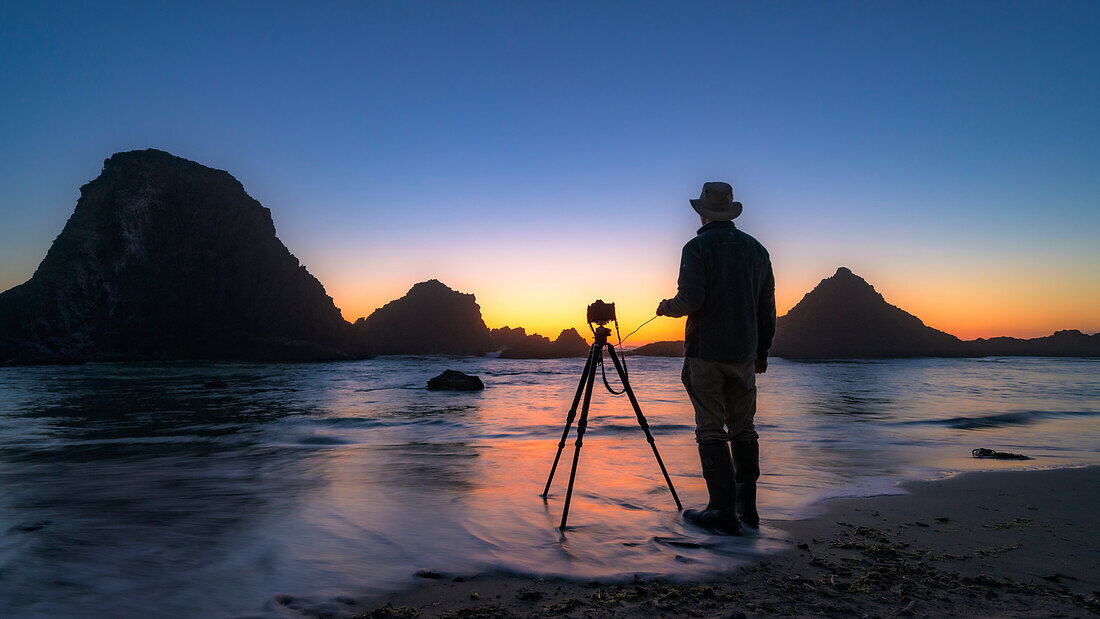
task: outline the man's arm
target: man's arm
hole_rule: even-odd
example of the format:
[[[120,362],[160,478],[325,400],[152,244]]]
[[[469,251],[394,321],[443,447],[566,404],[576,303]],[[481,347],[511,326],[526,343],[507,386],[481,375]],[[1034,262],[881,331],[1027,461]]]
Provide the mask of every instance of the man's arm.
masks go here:
[[[765,369],[769,351],[775,334],[776,326],[775,284],[772,266],[768,258],[763,284],[758,297],[757,314],[758,343],[756,354],[758,360],[763,360]]]
[[[687,316],[702,307],[705,297],[705,278],[702,258],[697,249],[688,244],[684,248],[682,254],[677,286],[678,291],[675,297],[663,301],[658,305],[657,315],[676,317]]]

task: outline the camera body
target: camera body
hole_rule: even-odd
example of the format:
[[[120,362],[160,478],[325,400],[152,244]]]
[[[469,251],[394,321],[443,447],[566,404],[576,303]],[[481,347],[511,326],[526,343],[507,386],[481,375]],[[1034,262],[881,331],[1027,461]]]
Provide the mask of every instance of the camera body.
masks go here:
[[[603,325],[609,322],[616,321],[615,303],[606,303],[599,299],[587,306],[587,322],[599,325]]]

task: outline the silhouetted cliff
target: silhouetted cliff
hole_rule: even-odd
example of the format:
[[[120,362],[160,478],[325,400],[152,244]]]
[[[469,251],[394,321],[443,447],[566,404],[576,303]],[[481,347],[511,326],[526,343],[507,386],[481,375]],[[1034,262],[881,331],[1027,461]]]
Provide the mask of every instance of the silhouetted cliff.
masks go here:
[[[793,359],[900,357],[927,356],[1100,356],[1100,334],[1087,335],[1077,331],[1060,331],[1046,337],[1023,339],[1003,337],[965,341],[926,326],[916,317],[890,304],[869,284],[846,268],[841,266],[833,276],[824,280],[778,321],[776,339],[771,352],[774,356]]]
[[[958,338],[927,326],[918,318],[888,303],[870,284],[844,267],[840,267],[833,276],[823,280],[784,316],[778,319],[776,336],[771,352],[774,356],[796,359],[904,357],[917,356],[957,356],[965,354],[962,343]]]
[[[1100,333],[1087,335],[1077,330],[1061,330],[1049,336],[1027,339],[999,337],[964,342],[967,351],[971,354],[985,356],[1060,356],[1083,357],[1100,357]]]
[[[491,344],[492,348],[499,351],[512,347],[521,346],[530,337],[539,338],[549,344],[549,339],[535,334],[527,334],[524,327],[512,328],[505,326],[490,330]]]
[[[119,153],[106,160],[101,175],[83,187],[76,208],[31,279],[0,295],[0,363],[196,358],[290,360],[339,359],[359,351],[347,349],[349,328],[323,287],[277,238],[270,211],[248,195],[232,175],[154,149]]]
[[[573,328],[563,330],[553,342],[549,338],[535,334],[526,334],[523,328],[511,329],[504,327],[493,331],[494,343],[502,347],[500,358],[523,359],[587,357],[590,349],[589,343]]]
[[[683,340],[677,341],[663,341],[655,342],[638,347],[627,352],[627,354],[641,356],[678,357],[683,357],[685,354],[685,345]]]
[[[358,319],[353,327],[356,340],[377,354],[430,354],[481,355],[491,350],[490,333],[484,322],[474,295],[456,292],[437,280],[433,279],[415,284],[403,297],[387,304],[367,317]]]

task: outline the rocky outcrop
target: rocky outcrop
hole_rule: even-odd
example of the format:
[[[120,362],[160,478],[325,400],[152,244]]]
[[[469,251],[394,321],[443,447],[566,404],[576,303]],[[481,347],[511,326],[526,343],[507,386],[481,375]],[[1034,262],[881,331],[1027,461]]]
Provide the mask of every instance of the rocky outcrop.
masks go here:
[[[663,341],[655,342],[638,347],[627,352],[626,354],[640,356],[677,357],[684,357],[685,353],[685,345],[683,340],[678,341]]]
[[[491,344],[493,350],[502,351],[507,348],[511,348],[521,346],[531,337],[539,338],[548,344],[550,339],[534,334],[527,334],[524,327],[512,328],[505,326],[490,330]]]
[[[1087,335],[1078,330],[1063,330],[1044,337],[1026,339],[999,337],[964,342],[968,354],[986,356],[1047,356],[1070,357],[1100,357],[1100,333]]]
[[[277,238],[270,211],[248,195],[240,183],[229,174],[153,149],[116,154],[105,161],[100,177],[83,186],[76,208],[30,280],[0,295],[0,362],[16,363],[195,358],[277,360],[322,360],[346,358],[363,352],[349,345],[349,326],[321,285]]]
[[[971,356],[1100,356],[1100,334],[1087,335],[1077,330],[1060,331],[1046,337],[1027,339],[1003,337],[965,341],[927,326],[918,318],[888,303],[872,286],[845,267],[840,267],[832,277],[824,279],[779,321],[771,355],[791,359],[825,359],[933,356],[948,357]]]
[[[494,342],[502,343],[504,347],[501,351],[500,357],[510,359],[537,359],[587,357],[590,349],[589,343],[573,328],[563,330],[553,342],[542,335],[533,334],[527,335],[522,328],[512,329],[506,327],[494,331]]]
[[[353,332],[357,342],[376,354],[427,354],[482,355],[491,350],[490,333],[484,322],[474,295],[457,292],[437,280],[433,279],[415,284],[403,297],[387,304],[370,315],[355,322]]]
[[[481,379],[477,376],[466,374],[460,371],[452,370],[446,370],[439,375],[428,380],[427,387],[430,390],[446,390],[469,391],[483,390],[485,387]]]
[[[844,267],[840,267],[833,276],[823,280],[784,316],[778,320],[776,337],[770,353],[775,356],[796,359],[908,357],[917,356],[956,356],[964,354],[962,342],[956,337],[927,326],[918,318],[890,304],[870,284]]]

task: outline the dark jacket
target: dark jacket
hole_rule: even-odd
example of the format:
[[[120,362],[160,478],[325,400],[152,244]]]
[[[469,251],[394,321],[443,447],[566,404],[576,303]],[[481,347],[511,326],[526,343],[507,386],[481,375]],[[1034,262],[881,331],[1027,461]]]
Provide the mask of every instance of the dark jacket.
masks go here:
[[[676,296],[661,303],[661,312],[672,317],[688,316],[685,337],[686,356],[722,362],[746,362],[755,358],[766,359],[775,333],[776,317],[773,272],[768,252],[756,239],[736,228],[732,221],[707,223],[683,248]]]

